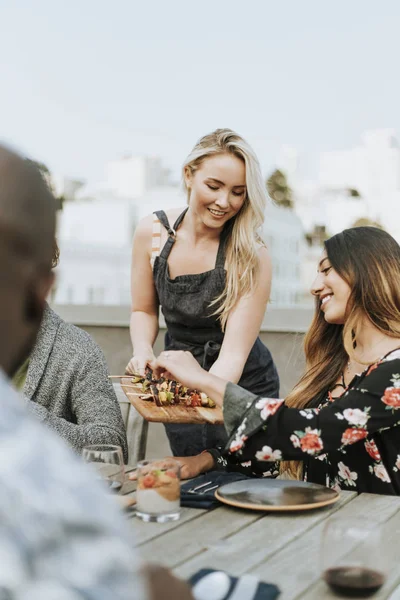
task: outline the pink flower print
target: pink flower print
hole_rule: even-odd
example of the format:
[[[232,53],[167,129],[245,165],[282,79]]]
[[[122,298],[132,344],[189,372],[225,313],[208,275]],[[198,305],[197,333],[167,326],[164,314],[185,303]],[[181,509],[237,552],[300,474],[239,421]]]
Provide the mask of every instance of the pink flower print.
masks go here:
[[[281,460],[282,456],[281,451],[279,450],[272,450],[272,448],[268,446],[264,446],[260,451],[256,452],[256,459],[260,461],[270,461]]]
[[[338,472],[339,478],[343,480],[347,485],[356,487],[355,481],[356,481],[358,477],[357,473],[350,470],[343,462],[339,462],[338,464],[339,470]]]
[[[261,398],[256,404],[255,407],[261,411],[260,415],[263,420],[265,420],[270,416],[274,414],[283,403],[285,400],[281,399]]]

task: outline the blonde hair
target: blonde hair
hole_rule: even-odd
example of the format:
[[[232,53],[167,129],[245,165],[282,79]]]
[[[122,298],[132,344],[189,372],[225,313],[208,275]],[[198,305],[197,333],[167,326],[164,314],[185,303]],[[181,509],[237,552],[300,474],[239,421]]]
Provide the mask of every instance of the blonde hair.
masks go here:
[[[221,295],[210,304],[218,306],[214,314],[219,316],[223,331],[230,312],[240,298],[252,292],[257,282],[259,270],[258,247],[264,244],[258,232],[264,221],[264,215],[267,199],[267,192],[262,176],[259,162],[253,150],[244,139],[234,132],[228,129],[218,129],[199,140],[187,158],[183,166],[183,175],[189,170],[192,175],[207,158],[220,154],[231,154],[244,161],[246,172],[246,196],[242,207],[229,225],[231,229],[226,241],[227,274],[225,287]],[[188,197],[188,204],[190,199],[190,192],[183,177],[184,184]]]
[[[353,358],[357,344],[357,333],[365,317],[380,331],[389,337],[400,338],[400,246],[389,234],[375,227],[357,227],[345,230],[329,239],[325,243],[326,253],[333,268],[352,290],[346,308],[346,319],[344,325],[326,323],[317,298],[314,318],[304,340],[304,347],[307,369],[302,378],[285,400],[287,406],[300,409],[323,400],[322,396],[334,387],[349,359]],[[281,471],[287,471],[296,478],[302,478],[302,462],[294,461],[281,462]]]

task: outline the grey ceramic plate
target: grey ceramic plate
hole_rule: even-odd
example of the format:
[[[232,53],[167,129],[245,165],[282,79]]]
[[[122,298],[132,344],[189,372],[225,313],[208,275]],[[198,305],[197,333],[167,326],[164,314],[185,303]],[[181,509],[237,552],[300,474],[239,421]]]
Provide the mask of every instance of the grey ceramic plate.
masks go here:
[[[217,499],[224,503],[237,507],[265,511],[293,511],[314,509],[332,504],[339,499],[339,493],[322,485],[292,480],[261,479],[236,481],[222,486],[215,493]]]

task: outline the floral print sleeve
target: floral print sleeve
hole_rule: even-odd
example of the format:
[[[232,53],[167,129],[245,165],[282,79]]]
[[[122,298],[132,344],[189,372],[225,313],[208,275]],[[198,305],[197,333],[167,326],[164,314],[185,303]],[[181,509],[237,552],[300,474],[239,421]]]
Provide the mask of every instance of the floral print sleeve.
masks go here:
[[[243,390],[232,384],[228,384],[224,400],[224,415],[229,437],[227,448],[232,459],[240,463],[250,460],[264,461],[324,459],[333,457],[337,464],[338,472],[346,467],[345,458],[349,448],[356,444],[359,451],[356,457],[362,462],[364,455],[371,463],[367,468],[377,469],[376,461],[379,454],[375,439],[382,445],[383,433],[400,425],[400,349],[390,354],[384,359],[364,372],[362,376],[355,379],[344,395],[332,402],[327,401],[322,407],[302,410],[287,407],[282,399],[274,399],[252,396],[250,404],[238,422],[237,417],[229,419],[230,407],[231,403],[238,407],[237,398]],[[390,438],[399,440],[393,456],[400,455],[400,429],[397,436]],[[246,400],[250,400],[248,392],[246,392]],[[394,463],[394,472],[399,471]],[[228,424],[236,424],[230,429]]]

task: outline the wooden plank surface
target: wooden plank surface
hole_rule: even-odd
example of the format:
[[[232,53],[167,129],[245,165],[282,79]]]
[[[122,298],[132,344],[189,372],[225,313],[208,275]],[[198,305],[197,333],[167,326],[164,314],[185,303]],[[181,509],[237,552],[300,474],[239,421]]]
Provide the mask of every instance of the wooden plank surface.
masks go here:
[[[357,495],[352,492],[342,492],[339,502],[329,507],[305,513],[261,513],[236,509],[226,506],[210,511],[186,508],[182,508],[181,520],[163,524],[145,523],[136,518],[130,518],[129,525],[132,529],[132,537],[143,560],[151,560],[172,568],[179,577],[187,578],[200,569],[209,567],[223,570],[237,577],[247,572],[258,575],[261,580],[277,584],[281,591],[279,600],[320,600],[336,598],[322,580],[320,559],[322,533],[327,519],[336,517],[350,519],[361,516],[367,522],[373,519],[379,524],[384,541],[382,549],[389,572],[388,578],[381,590],[373,596],[378,600],[387,599],[400,583],[400,572],[398,568],[398,549],[400,545],[400,498],[368,494]],[[357,549],[343,546],[343,553],[356,553]]]
[[[262,517],[244,527],[237,526],[236,515],[231,508],[217,509],[225,511],[232,520],[231,533],[224,538],[223,543],[217,544],[207,550],[188,560],[177,562],[176,574],[185,578],[189,577],[201,568],[211,567],[227,571],[231,574],[238,576],[249,571],[275,554],[293,540],[303,535],[317,523],[325,522],[328,517],[338,511],[355,497],[354,493],[344,492],[337,503],[325,508],[307,512],[295,513],[262,513]],[[207,529],[203,533],[203,537],[207,540],[207,530],[212,536],[212,530],[219,518],[218,512],[215,510],[214,523],[212,521],[213,513],[210,513],[210,522]],[[262,580],[274,583],[278,581],[275,576],[273,579],[261,576]],[[204,523],[204,518],[199,525]]]
[[[399,555],[400,541],[400,498],[393,498],[388,510],[385,509],[383,517],[384,520],[379,528],[381,537],[378,560],[382,560],[382,564],[374,564],[378,571],[380,567],[387,570],[387,578],[385,583],[379,591],[374,594],[374,599],[381,600],[388,598],[393,591],[400,585]],[[320,578],[301,598],[309,600],[320,599],[330,599],[337,598]],[[349,557],[349,561],[357,559],[362,551],[362,544],[352,548],[347,554],[345,547],[343,554]],[[363,516],[358,513],[357,509],[358,503],[353,506],[354,516]],[[371,514],[371,519],[377,520],[376,516]],[[391,515],[392,507],[395,512]]]
[[[281,590],[280,600],[291,600],[299,598],[305,598],[306,591],[320,579],[321,571],[320,559],[322,531],[325,523],[321,521],[303,534],[287,544],[278,552],[249,571],[257,575],[264,580],[278,584]],[[400,498],[389,496],[362,494],[352,500],[340,509],[338,516],[344,519],[362,516],[368,522],[368,518],[375,519],[382,524],[397,513],[400,507]],[[309,599],[317,600],[321,597],[310,592]]]
[[[132,384],[131,378],[121,378],[121,386],[130,402],[143,418],[151,422],[172,423],[223,424],[223,420],[222,409],[217,406],[215,408],[195,407],[188,407],[180,405],[174,406],[158,406],[152,401],[147,401],[141,400],[138,394],[144,394],[141,390],[141,386]]]
[[[182,527],[176,528],[167,534],[159,536],[155,545],[152,541],[140,546],[140,555],[146,560],[151,560],[162,564],[168,567],[173,567],[214,546],[218,547],[218,543],[225,538],[257,521],[263,516],[259,513],[234,509],[218,508],[202,515],[201,519],[188,520]]]
[[[150,522],[150,523],[145,522],[135,517],[131,519],[129,524],[132,528],[132,540],[135,545],[139,546],[151,540],[154,549],[158,548],[159,540],[168,535],[172,530],[179,529],[183,532],[183,527],[188,521],[196,520],[196,526],[199,531],[201,528],[201,518],[207,511],[198,509],[186,508],[184,506],[181,510],[181,515],[179,520],[162,524]],[[174,552],[174,549],[171,547],[168,552],[170,553]],[[141,553],[141,547],[137,552]]]

